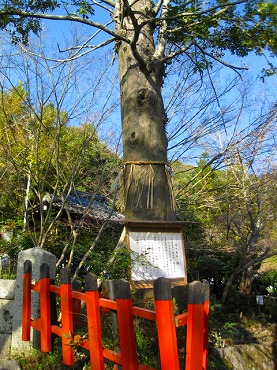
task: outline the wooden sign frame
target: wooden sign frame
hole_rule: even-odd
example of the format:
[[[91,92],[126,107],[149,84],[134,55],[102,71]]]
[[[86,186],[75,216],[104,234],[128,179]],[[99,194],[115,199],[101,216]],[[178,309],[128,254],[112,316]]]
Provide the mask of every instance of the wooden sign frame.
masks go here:
[[[187,284],[186,260],[185,255],[183,232],[183,222],[166,222],[161,221],[157,222],[136,221],[125,222],[127,248],[130,252],[131,256],[131,279],[135,286],[141,288],[152,288],[154,280],[160,277],[164,277],[168,279],[172,282],[172,286],[183,285]]]

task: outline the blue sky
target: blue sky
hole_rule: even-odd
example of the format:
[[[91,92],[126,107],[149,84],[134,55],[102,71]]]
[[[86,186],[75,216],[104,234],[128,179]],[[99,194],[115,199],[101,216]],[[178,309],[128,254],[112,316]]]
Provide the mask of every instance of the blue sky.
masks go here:
[[[251,112],[245,113],[244,122],[242,125],[247,125],[252,116],[258,112],[264,110],[265,98],[271,104],[276,101],[277,81],[277,76],[266,78],[263,83],[259,75],[262,69],[267,67],[265,59],[257,56],[252,53],[241,61],[233,57],[230,60],[236,65],[241,65],[241,63],[249,67],[249,71],[243,74],[243,78],[246,82],[251,77],[251,86],[248,93],[255,102],[255,106],[252,106]],[[48,46],[49,56],[58,51],[58,45],[63,50],[64,44],[64,39],[69,38],[72,27],[69,22],[51,21],[46,21],[47,36],[46,40]],[[115,139],[112,145],[115,148],[120,138],[120,118],[119,107],[117,107],[109,117],[105,120],[105,126],[99,127],[99,134],[103,140],[108,139],[108,140]],[[234,72],[224,67],[213,82],[216,89],[220,90],[227,80],[235,76]],[[185,161],[198,156],[200,151],[205,149],[200,140],[197,152],[195,150],[195,146],[192,148],[193,156],[187,146],[183,148],[186,154],[179,158]],[[239,86],[227,94],[222,101],[225,105],[232,100],[239,105],[239,98],[238,91],[243,88]],[[102,96],[98,97],[98,101],[94,108],[101,110],[101,104],[104,104],[105,96],[105,89],[109,85],[103,86]],[[79,31],[88,36],[91,36],[91,28],[81,25],[77,25]],[[93,61],[98,58],[103,58],[103,54],[96,52],[89,54]],[[109,45],[109,54],[105,56],[105,62],[112,59],[112,50]],[[119,98],[118,90],[118,84],[114,89],[114,98]],[[176,76],[171,76],[169,82],[174,85]],[[103,41],[102,36],[98,36],[95,42]],[[113,73],[116,74],[116,61],[113,66]],[[174,130],[174,124],[172,127],[168,127],[168,132]],[[163,94],[166,95],[168,93],[166,85]],[[174,153],[174,149],[170,154],[171,157]],[[197,95],[201,100],[201,93]],[[173,146],[175,142],[168,144]],[[84,75],[84,82],[85,80],[87,75]],[[63,53],[59,57],[63,58]],[[212,114],[211,111],[206,114]],[[79,81],[81,85],[83,81]],[[248,100],[251,100],[249,95]],[[214,105],[213,109],[216,109]]]

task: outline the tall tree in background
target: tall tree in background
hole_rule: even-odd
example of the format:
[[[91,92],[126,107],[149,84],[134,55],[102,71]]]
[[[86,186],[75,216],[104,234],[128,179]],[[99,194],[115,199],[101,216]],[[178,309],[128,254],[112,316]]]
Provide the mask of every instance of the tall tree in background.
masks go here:
[[[168,63],[172,60],[183,63],[185,59],[190,60],[192,70],[201,72],[218,62],[230,68],[237,68],[226,63],[225,54],[235,54],[242,57],[253,51],[258,54],[269,51],[276,55],[277,50],[276,33],[276,24],[277,4],[272,1],[245,0],[235,1],[181,2],[168,0],[153,2],[149,0],[130,1],[126,0],[119,1],[105,0],[100,3],[81,0],[70,2],[43,0],[37,2],[6,0],[0,7],[0,26],[10,32],[14,40],[27,42],[30,31],[39,32],[41,19],[64,20],[76,22],[91,26],[92,31],[91,36],[81,44],[72,45],[72,57],[79,57],[87,50],[94,50],[114,42],[119,66],[123,144],[125,199],[125,213],[127,218],[142,219],[175,219],[175,210],[171,188],[170,173],[167,162],[167,140],[165,127],[167,120],[161,91]],[[104,23],[99,22],[99,13],[103,17],[104,11],[113,18]],[[108,37],[97,42],[99,31]],[[266,74],[275,73],[272,63]],[[96,43],[91,45],[93,39]]]
[[[265,121],[255,133],[249,137],[246,143],[241,147],[236,148],[233,153],[232,163],[228,168],[226,172],[227,178],[227,185],[225,195],[222,200],[223,218],[226,225],[226,233],[227,241],[231,239],[238,255],[238,265],[229,277],[226,283],[221,299],[224,303],[229,292],[234,279],[240,276],[239,290],[241,294],[247,295],[251,293],[252,283],[262,261],[269,257],[277,254],[277,242],[274,230],[276,226],[277,218],[276,177],[276,145],[272,145],[272,137],[276,131],[277,113],[276,104],[269,114],[260,119]]]
[[[110,188],[117,174],[120,160],[116,154],[111,152],[99,139],[98,130],[113,109],[115,103],[112,95],[113,87],[112,78],[110,88],[106,83],[106,100],[101,99],[101,108],[97,107],[97,102],[101,93],[101,78],[105,73],[105,67],[103,62],[100,71],[96,69],[87,79],[89,87],[86,91],[83,81],[82,88],[78,93],[78,81],[92,65],[85,64],[85,59],[55,66],[48,60],[24,53],[18,48],[14,48],[12,54],[1,55],[0,136],[0,227],[4,225],[14,230],[16,249],[22,249],[26,246],[37,246],[52,250],[53,246],[61,264],[66,255],[69,265],[72,261],[75,247],[88,216],[89,206],[82,208],[84,214],[76,220],[71,217],[66,200],[74,190],[84,191],[91,195],[101,194],[112,199]],[[99,229],[98,224],[86,240],[88,249]],[[22,83],[15,86],[11,70],[16,70]],[[35,49],[43,55],[43,43],[40,39],[40,45],[35,42]],[[22,245],[22,240],[28,237],[28,244]],[[61,202],[54,208],[55,198]],[[47,199],[47,209],[43,208]],[[7,245],[7,253],[12,245]],[[22,222],[24,231],[21,236]]]
[[[24,170],[24,163],[30,154],[26,152],[21,140],[26,137],[26,133],[23,127],[28,121],[29,115],[23,102],[26,93],[20,84],[17,88],[6,92],[1,85],[0,127],[0,135],[1,139],[0,150],[0,182],[2,191],[0,195],[1,211],[1,219],[12,219],[15,213],[19,213],[23,221],[23,200],[18,197],[18,193],[24,193],[26,174]]]
[[[222,162],[219,169],[216,168],[217,162],[210,162],[208,153],[204,153],[198,162],[198,166],[185,166],[179,163],[179,173],[175,178],[175,184],[179,208],[186,218],[198,222],[191,225],[187,230],[188,241],[186,245],[188,252],[194,251],[197,256],[202,255],[206,256],[205,264],[202,265],[201,278],[214,279],[217,286],[217,294],[221,296],[221,301],[225,302],[233,286],[242,294],[250,295],[253,280],[256,276],[261,264],[264,260],[277,254],[277,242],[275,230],[277,219],[276,207],[277,205],[276,188],[276,143],[272,139],[276,133],[277,113],[276,104],[268,113],[261,116],[258,121],[252,122],[255,127],[245,138],[229,149],[225,156],[225,167]],[[195,263],[194,268],[197,269],[201,264]],[[221,258],[221,262],[216,258]],[[225,270],[223,275],[223,265]]]

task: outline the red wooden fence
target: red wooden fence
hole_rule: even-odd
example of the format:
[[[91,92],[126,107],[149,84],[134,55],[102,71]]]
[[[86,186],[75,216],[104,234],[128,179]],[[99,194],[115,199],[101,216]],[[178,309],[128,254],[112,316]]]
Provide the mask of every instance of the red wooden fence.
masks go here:
[[[104,360],[107,359],[124,370],[156,370],[146,365],[138,363],[134,325],[134,316],[155,321],[157,328],[161,370],[180,370],[180,365],[177,342],[176,327],[187,325],[184,366],[184,370],[207,370],[207,355],[209,300],[209,284],[196,281],[188,285],[188,305],[187,312],[180,315],[175,316],[170,282],[163,278],[157,279],[154,283],[155,311],[132,306],[130,286],[126,280],[120,280],[115,283],[115,300],[99,297],[96,275],[88,274],[85,280],[85,292],[81,292],[81,286],[75,282],[72,288],[70,270],[65,268],[60,271],[60,287],[50,283],[48,264],[43,264],[40,270],[41,274],[40,281],[32,284],[32,263],[28,260],[24,263],[23,286],[22,337],[23,342],[30,340],[30,331],[32,327],[40,332],[42,352],[50,352],[52,348],[51,334],[56,334],[62,338],[62,349],[63,363],[72,366],[74,362],[74,352],[73,343],[90,351],[91,370],[104,370]],[[119,351],[113,351],[107,348],[103,348],[102,333],[100,316],[103,311],[116,312],[118,321]],[[86,310],[88,336],[84,338],[74,334],[74,325],[80,311],[82,301],[85,302]],[[60,297],[61,321],[60,325],[53,323],[53,306],[51,310],[51,298],[54,294]],[[40,317],[33,320],[31,318],[32,291],[38,292],[40,296]]]

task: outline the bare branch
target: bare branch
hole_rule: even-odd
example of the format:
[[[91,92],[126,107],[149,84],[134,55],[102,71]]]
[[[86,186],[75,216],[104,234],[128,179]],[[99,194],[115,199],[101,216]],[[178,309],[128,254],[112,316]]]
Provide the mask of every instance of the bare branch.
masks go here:
[[[247,0],[239,0],[239,1],[217,5],[213,7],[201,11],[189,12],[183,12],[179,13],[175,16],[168,17],[164,17],[156,18],[155,21],[156,22],[173,20],[181,18],[188,16],[195,16],[193,17],[200,16],[205,15],[205,14],[213,12],[217,9],[221,9],[219,11],[213,14],[213,17],[215,17],[223,12],[225,12],[236,5],[247,3]]]
[[[189,43],[189,44],[182,48],[180,48],[176,51],[165,56],[164,58],[160,59],[163,62],[167,62],[178,56],[187,52],[194,44],[194,42]]]
[[[42,58],[45,60],[60,63],[65,63],[67,62],[76,60],[96,50],[108,45],[116,40],[114,39],[116,38],[111,38],[98,45],[94,46],[87,45],[85,44],[78,47],[74,47],[74,49],[77,48],[78,50],[75,54],[67,58],[62,59],[52,58],[48,57],[44,55],[38,54],[29,50],[26,48],[21,44],[19,44],[20,48],[26,53],[31,56]],[[89,49],[81,53],[79,53],[80,51],[84,49],[85,48],[89,48]],[[60,51],[61,52],[69,51],[68,50]]]

